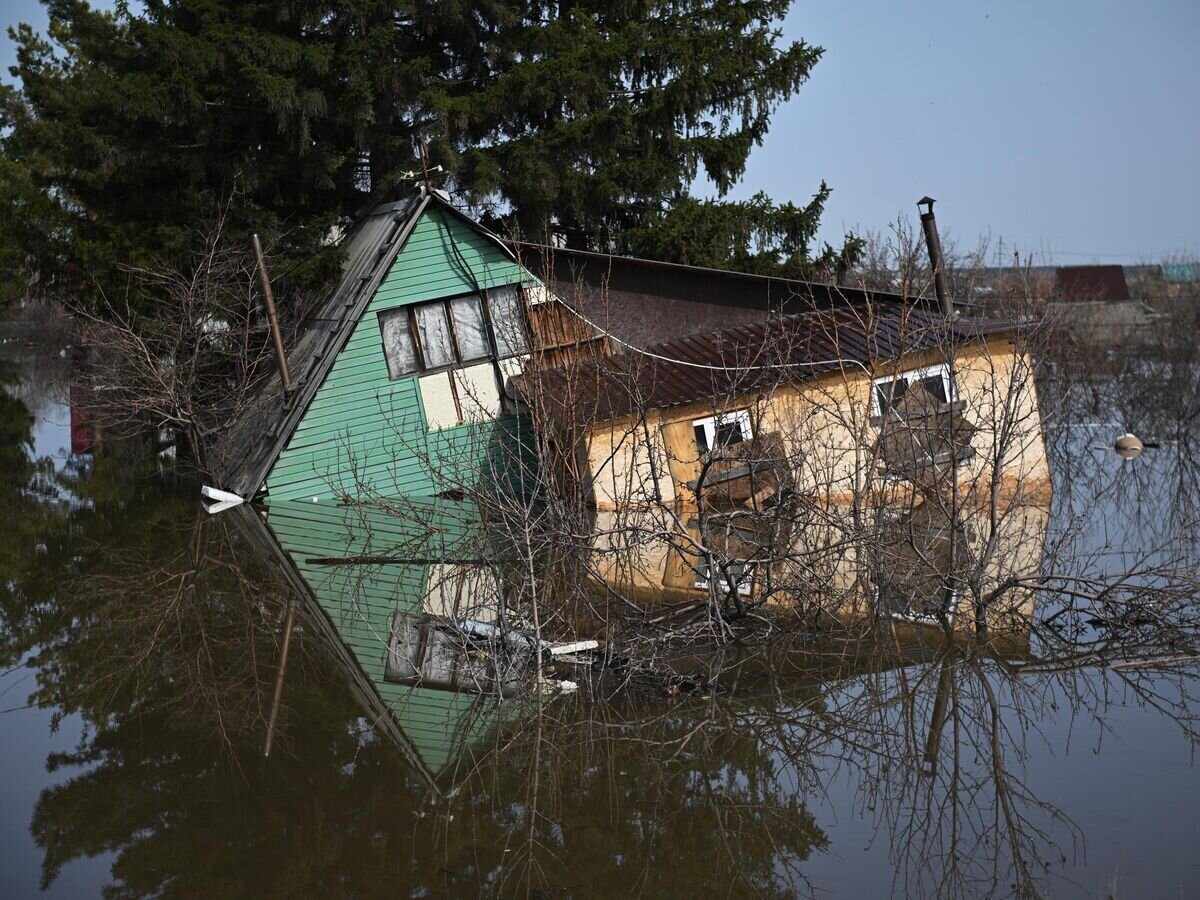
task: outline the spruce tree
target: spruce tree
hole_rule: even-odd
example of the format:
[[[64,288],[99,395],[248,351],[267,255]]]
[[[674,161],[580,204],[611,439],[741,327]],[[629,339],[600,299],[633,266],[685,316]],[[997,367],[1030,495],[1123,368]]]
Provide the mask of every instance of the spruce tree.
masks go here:
[[[181,259],[203,224],[225,209],[227,235],[261,232],[276,238],[273,262],[285,289],[326,283],[337,261],[327,235],[373,203],[406,195],[425,168],[443,167],[439,185],[495,228],[539,241],[555,235],[572,246],[609,249],[708,265],[802,275],[835,256],[829,247],[815,259],[808,247],[828,190],[823,185],[812,203],[695,201],[689,190],[713,186],[723,196],[743,174],[748,155],[765,138],[773,111],[804,83],[822,51],[803,42],[784,43],[778,25],[791,0],[551,3],[516,0],[152,0],[99,13],[82,0],[45,0],[52,25],[44,39],[23,26],[11,34],[20,51],[12,85],[0,88],[0,190],[13,212],[0,235],[0,259],[9,286],[34,269],[43,289],[62,292],[123,290],[123,266]]]

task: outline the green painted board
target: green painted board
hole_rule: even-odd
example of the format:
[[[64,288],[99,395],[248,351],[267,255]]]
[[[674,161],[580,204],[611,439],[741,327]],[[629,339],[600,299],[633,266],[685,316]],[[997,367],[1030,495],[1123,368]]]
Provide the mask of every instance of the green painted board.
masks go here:
[[[400,500],[403,516],[390,515],[378,509],[364,511],[331,503],[277,502],[269,507],[267,524],[308,585],[322,609],[400,729],[404,731],[426,765],[435,775],[448,772],[483,744],[516,705],[490,697],[386,682],[384,676],[392,618],[398,611],[421,615],[428,587],[429,563],[377,565],[343,561],[347,558],[384,555],[396,558],[432,559],[477,558],[486,552],[483,532],[474,506],[426,497]]]
[[[522,428],[514,417],[430,432],[415,376],[393,380],[389,378],[377,316],[384,310],[477,291],[491,286],[532,281],[531,276],[493,240],[437,207],[430,207],[418,221],[266,479],[268,503],[301,500],[324,502],[369,492],[390,496],[430,496],[452,487],[473,486],[489,468],[488,459],[504,459]]]

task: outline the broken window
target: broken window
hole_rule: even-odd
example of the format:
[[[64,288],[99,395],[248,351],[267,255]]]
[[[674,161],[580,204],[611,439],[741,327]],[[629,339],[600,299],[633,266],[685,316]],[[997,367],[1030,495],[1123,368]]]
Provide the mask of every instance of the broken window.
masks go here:
[[[408,306],[382,312],[378,316],[390,378],[397,379],[414,373],[431,371],[491,359],[499,359],[526,352],[527,345],[521,286],[514,284],[489,290],[485,295],[471,295]],[[490,312],[492,328],[487,326]]]
[[[879,427],[881,457],[888,475],[911,479],[926,478],[931,467],[969,459],[972,453],[971,442],[975,432],[975,426],[962,414],[967,405],[958,398],[948,365],[939,365],[874,380],[872,402],[877,418],[873,420]]]
[[[693,426],[698,450],[701,455],[735,444],[751,440],[753,436],[748,409],[734,412],[724,413],[694,421]]]
[[[874,380],[873,410],[876,415],[885,416],[889,411],[894,410],[909,391],[916,389],[922,390],[937,402],[943,404],[950,402],[954,397],[954,388],[948,366],[943,364],[902,373],[893,377],[888,377]]]

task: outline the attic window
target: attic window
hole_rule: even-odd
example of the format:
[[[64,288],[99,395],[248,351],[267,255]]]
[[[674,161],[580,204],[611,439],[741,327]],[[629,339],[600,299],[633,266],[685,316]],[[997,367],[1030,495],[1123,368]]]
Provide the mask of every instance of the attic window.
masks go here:
[[[874,415],[883,416],[898,405],[903,397],[911,390],[921,388],[938,403],[943,404],[951,402],[956,393],[948,364],[941,364],[873,380],[872,410]]]
[[[734,412],[724,413],[692,421],[698,450],[701,455],[706,454],[714,450],[753,439],[753,434],[748,410],[741,410]]]
[[[526,352],[527,344],[521,286],[513,284],[474,294],[387,310],[378,314],[385,356],[391,378],[396,379],[416,373],[441,370],[490,359],[501,359]]]
[[[419,346],[427,369],[439,368],[450,365],[455,361],[455,349],[445,303],[419,305],[414,311]]]

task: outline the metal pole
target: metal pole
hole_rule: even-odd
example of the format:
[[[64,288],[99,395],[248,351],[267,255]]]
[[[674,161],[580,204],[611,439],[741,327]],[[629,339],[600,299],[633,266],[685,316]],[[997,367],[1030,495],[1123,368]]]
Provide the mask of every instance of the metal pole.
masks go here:
[[[280,705],[290,645],[290,640],[294,622],[296,606],[294,598],[289,598],[283,641],[280,653],[280,660],[275,683],[272,705],[267,728],[264,751],[264,757],[269,757],[273,741],[273,734]]]
[[[946,287],[943,255],[933,210],[934,200],[927,196],[918,201],[918,207],[927,206],[921,213],[920,218],[923,228],[932,271],[934,276],[935,293],[940,306],[947,317],[954,314],[953,304]]]
[[[253,245],[259,270],[268,318],[279,366],[282,382],[285,392],[291,392],[292,386],[285,351],[276,311],[274,300],[259,236],[255,233],[252,237]]]

